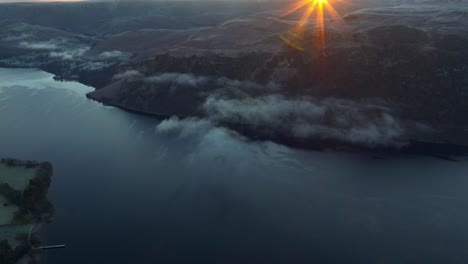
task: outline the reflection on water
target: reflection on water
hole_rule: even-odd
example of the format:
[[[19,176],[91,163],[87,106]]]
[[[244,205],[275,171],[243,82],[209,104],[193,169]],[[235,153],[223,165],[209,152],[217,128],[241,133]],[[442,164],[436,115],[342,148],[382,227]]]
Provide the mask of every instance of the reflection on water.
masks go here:
[[[409,157],[380,160],[342,153],[297,151],[268,142],[258,143],[248,142],[228,131],[198,120],[172,120],[161,122],[157,120],[128,113],[87,100],[83,95],[88,87],[68,82],[55,82],[50,74],[33,70],[0,70],[0,156],[51,161],[55,169],[50,197],[57,209],[56,220],[45,229],[45,239],[52,243],[66,243],[68,248],[48,253],[48,263],[181,263],[382,263],[464,263],[468,258],[468,228],[465,224],[468,220],[468,167],[466,162],[451,162],[427,158]]]

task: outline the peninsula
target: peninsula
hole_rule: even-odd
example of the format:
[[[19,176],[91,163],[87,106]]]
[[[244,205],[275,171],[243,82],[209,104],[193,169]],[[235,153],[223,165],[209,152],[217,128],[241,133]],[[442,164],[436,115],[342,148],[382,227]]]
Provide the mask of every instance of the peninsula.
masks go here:
[[[40,257],[40,250],[35,249],[40,246],[40,241],[33,231],[41,224],[50,222],[54,214],[54,208],[46,197],[51,180],[53,169],[51,164],[47,162],[21,161],[13,159],[0,159],[0,263],[5,264],[28,263],[39,263]]]

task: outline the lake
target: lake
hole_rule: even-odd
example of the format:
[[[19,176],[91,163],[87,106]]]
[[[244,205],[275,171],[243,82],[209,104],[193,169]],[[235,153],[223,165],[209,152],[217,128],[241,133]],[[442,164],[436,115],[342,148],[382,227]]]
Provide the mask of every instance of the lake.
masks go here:
[[[365,155],[329,151],[319,152],[296,150],[269,142],[251,142],[225,129],[215,127],[203,120],[160,120],[130,113],[86,99],[85,94],[94,89],[78,83],[54,81],[52,74],[32,69],[0,69],[0,156],[53,162],[55,175],[48,196],[58,210],[54,222],[42,228],[43,242],[47,244],[67,244],[66,249],[45,252],[48,264],[119,263],[434,263],[468,263],[468,158],[453,162],[429,157],[405,156],[378,159]]]

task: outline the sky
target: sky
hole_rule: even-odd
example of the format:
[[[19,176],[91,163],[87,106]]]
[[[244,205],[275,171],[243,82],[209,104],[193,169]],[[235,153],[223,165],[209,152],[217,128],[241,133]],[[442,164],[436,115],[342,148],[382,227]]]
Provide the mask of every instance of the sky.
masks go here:
[[[0,0],[0,3],[18,2],[72,2],[87,1],[85,0]]]

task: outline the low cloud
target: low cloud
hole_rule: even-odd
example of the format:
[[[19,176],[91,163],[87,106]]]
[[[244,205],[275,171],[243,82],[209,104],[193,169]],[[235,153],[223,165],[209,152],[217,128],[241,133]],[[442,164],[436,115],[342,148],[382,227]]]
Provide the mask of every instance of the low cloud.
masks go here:
[[[171,87],[176,89],[178,86],[183,87],[189,87],[196,88],[200,90],[209,90],[209,92],[218,96],[241,96],[239,97],[267,94],[280,90],[280,86],[275,83],[259,84],[251,81],[230,79],[225,77],[207,76],[199,76],[188,73],[164,73],[144,78],[145,83],[160,85],[171,85]]]
[[[24,33],[20,33],[22,34],[16,34],[10,35],[6,37],[5,37],[1,40],[6,41],[14,41],[23,40],[28,38],[32,36],[32,35]]]
[[[84,55],[89,49],[88,47],[86,47],[82,48],[74,49],[62,51],[56,51],[50,52],[49,57],[53,58],[57,58],[63,60],[72,60],[78,57],[80,57]]]
[[[196,76],[191,74],[171,73],[165,73],[161,74],[145,78],[145,82],[156,84],[168,84],[168,83],[177,85],[197,87],[207,84],[210,79],[208,77],[202,76]]]
[[[274,83],[260,84],[250,81],[244,81],[226,78],[225,77],[221,77],[216,79],[216,83],[221,87],[228,88],[247,89],[264,90],[272,91],[273,90],[277,90],[280,88],[279,84]]]
[[[269,142],[258,142],[253,144],[247,141],[237,133],[222,127],[218,127],[211,122],[205,119],[192,118],[180,119],[174,117],[163,121],[155,127],[155,133],[158,134],[158,138],[163,138],[162,144],[169,144],[173,154],[175,149],[173,144],[182,144],[180,155],[177,159],[179,163],[186,163],[192,167],[212,168],[214,163],[223,164],[219,168],[221,173],[227,169],[232,172],[240,170],[246,166],[251,166],[267,168],[276,171],[275,168],[281,161],[281,155],[286,154],[288,161],[292,158],[288,154],[288,149],[276,144]],[[262,154],[259,158],[260,151]]]
[[[255,98],[229,99],[212,96],[207,99],[203,108],[210,119],[217,122],[224,122],[244,125],[262,131],[269,131],[269,134],[275,134],[293,137],[299,139],[329,139],[372,147],[381,146],[401,146],[405,132],[399,121],[391,115],[390,108],[372,104],[362,104],[348,100],[330,99],[319,100],[305,97],[291,99],[280,95],[268,95]]]
[[[49,51],[49,57],[51,58],[65,60],[72,60],[79,57],[83,56],[91,48],[84,45],[79,45],[71,43],[65,39],[58,38],[56,39],[52,39],[48,41],[23,41],[19,43],[20,47],[32,50],[45,51]]]
[[[358,102],[340,99],[317,99],[309,97],[287,97],[281,94],[281,87],[274,83],[261,84],[249,81],[231,79],[223,77],[197,76],[191,74],[171,73],[166,73],[144,78],[146,82],[154,84],[173,84],[185,87],[193,87],[198,89],[196,94],[206,96],[202,102],[200,108],[208,120],[215,124],[230,124],[246,127],[265,139],[283,137],[300,140],[333,140],[370,147],[387,146],[399,147],[405,144],[406,132],[404,126],[394,114],[391,107],[381,102]],[[162,124],[162,128],[167,129],[175,124],[170,122]]]
[[[164,120],[156,127],[156,133],[161,134],[175,136],[181,138],[186,138],[191,137],[195,135],[202,135],[214,128],[213,124],[208,120],[201,119],[197,118],[187,118],[182,120],[173,116],[172,118]]]
[[[36,42],[32,42],[26,41],[20,42],[20,47],[28,49],[37,50],[56,50],[60,48],[61,44],[64,41],[61,41],[53,39],[54,40]]]
[[[265,139],[272,139],[285,138],[301,140],[331,140],[370,147],[388,146],[399,147],[406,143],[407,133],[406,128],[396,116],[389,104],[382,102],[372,101],[362,102],[340,99],[318,99],[310,97],[288,97],[281,94],[282,90],[281,86],[273,82],[264,84],[243,80],[235,80],[224,77],[206,76],[197,76],[192,74],[176,73],[164,73],[149,77],[141,77],[141,80],[152,86],[144,89],[180,89],[178,96],[186,96],[187,115],[193,114],[197,110],[199,115],[203,116],[213,124],[226,124],[234,128],[238,127],[252,131],[259,137]],[[171,132],[179,123],[172,120],[160,124],[159,131]],[[133,69],[115,76],[115,78],[140,78],[141,74]],[[191,127],[190,131],[199,130]],[[189,127],[194,124],[183,124]],[[198,128],[201,124],[197,122]]]
[[[155,125],[155,133],[159,140],[157,155],[177,161],[177,166],[183,166],[189,169],[188,174],[192,176],[194,171],[198,172],[198,176],[216,177],[224,174],[235,175],[234,179],[241,177],[249,177],[249,173],[256,173],[270,177],[274,175],[280,175],[299,173],[306,175],[316,169],[314,164],[308,163],[304,166],[302,153],[294,151],[284,146],[267,141],[261,141],[253,142],[226,128],[220,127],[205,119],[189,118],[184,119],[172,118]]]
[[[143,76],[143,74],[136,70],[127,70],[127,71],[120,73],[117,74],[113,76],[113,79],[117,80],[121,79],[138,78]]]
[[[108,63],[102,62],[96,61],[98,62],[89,61],[91,62],[87,62],[80,65],[79,68],[89,71],[98,71],[109,67],[113,65],[113,63]]]
[[[112,59],[128,59],[131,55],[132,54],[122,52],[120,51],[115,50],[113,51],[107,51],[100,54],[98,55],[99,59],[105,59],[103,60]]]
[[[62,49],[66,47],[69,40],[62,38],[56,38],[46,41],[23,41],[19,43],[20,47],[33,50],[57,50]]]

